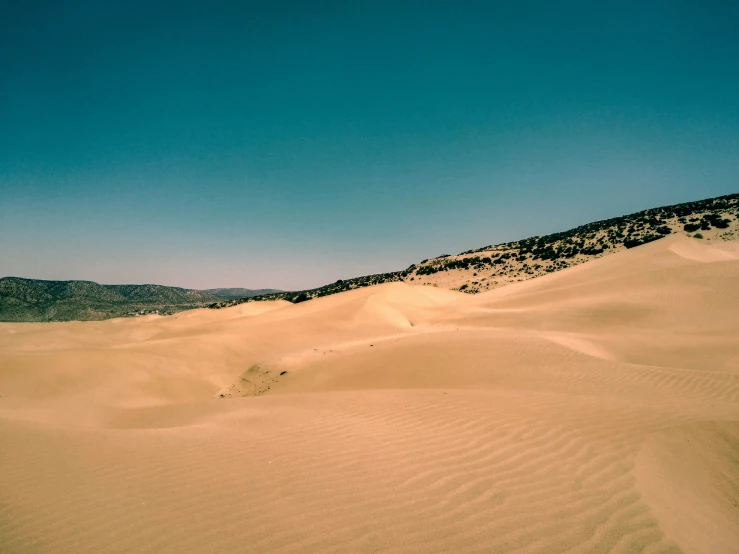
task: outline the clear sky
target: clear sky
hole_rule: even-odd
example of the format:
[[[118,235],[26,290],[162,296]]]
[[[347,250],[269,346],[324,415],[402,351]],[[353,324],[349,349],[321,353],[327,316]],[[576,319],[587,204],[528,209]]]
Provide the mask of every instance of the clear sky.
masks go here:
[[[307,288],[358,275],[402,269],[420,259],[549,232],[650,207],[739,191],[739,3],[734,1],[510,2],[294,1],[50,1],[0,0],[0,274],[49,279],[87,279],[105,283],[156,283],[198,288],[221,286]]]

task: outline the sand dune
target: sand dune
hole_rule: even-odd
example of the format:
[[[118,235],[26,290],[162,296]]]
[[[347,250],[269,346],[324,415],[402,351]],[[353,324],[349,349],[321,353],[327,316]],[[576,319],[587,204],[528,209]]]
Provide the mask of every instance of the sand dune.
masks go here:
[[[739,250],[731,243],[709,245],[680,235],[671,237],[553,274],[473,296],[438,288],[389,283],[292,305],[286,302],[249,303],[222,310],[196,310],[171,316],[78,323],[0,324],[0,551],[5,552],[630,552],[739,552]]]

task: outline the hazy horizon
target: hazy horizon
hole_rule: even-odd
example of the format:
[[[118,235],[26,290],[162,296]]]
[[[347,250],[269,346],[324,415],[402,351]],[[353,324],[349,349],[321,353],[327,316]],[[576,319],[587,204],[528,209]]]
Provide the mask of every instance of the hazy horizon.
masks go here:
[[[162,285],[197,290],[214,290],[221,289],[226,290],[230,289],[269,290],[274,290],[278,291],[287,290],[301,290],[299,289],[279,289],[272,287],[252,287],[230,286],[202,287],[182,287],[178,285],[150,282],[132,283],[128,282],[110,283],[97,282],[98,284],[111,285]],[[45,279],[20,275],[0,275],[0,278],[19,278],[54,281],[96,281],[89,279]],[[517,240],[523,238],[528,238],[536,235],[528,235],[524,237],[516,237],[511,240]],[[443,253],[455,255],[462,253],[455,251],[453,252],[447,252]],[[361,276],[362,275],[343,276],[344,279]],[[651,206],[643,209],[659,208],[663,206]],[[399,267],[388,271],[399,271],[404,268]],[[486,245],[477,245],[470,248],[482,247]],[[591,223],[595,221],[582,222],[579,224]],[[328,281],[321,284],[323,285],[328,284],[333,281]],[[434,257],[442,255],[441,253],[430,257]],[[415,260],[414,264],[421,260]],[[619,214],[622,215],[630,215],[628,214]],[[580,225],[576,224],[573,227]],[[371,274],[372,272],[366,273]]]
[[[609,7],[582,2],[497,5],[476,2],[271,4],[254,2],[158,3],[77,1],[58,5],[49,1],[0,6],[0,263],[0,276],[122,284],[149,283],[200,289],[233,287],[301,290],[354,276],[398,270],[425,258],[552,232],[645,209],[737,192],[739,154],[739,6],[721,2],[627,3]]]

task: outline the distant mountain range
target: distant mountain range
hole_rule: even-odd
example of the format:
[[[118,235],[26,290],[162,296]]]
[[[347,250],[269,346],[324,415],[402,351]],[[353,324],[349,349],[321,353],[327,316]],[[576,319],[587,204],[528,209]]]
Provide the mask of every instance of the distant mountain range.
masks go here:
[[[316,289],[289,292],[266,289],[221,288],[196,290],[156,285],[102,285],[87,281],[47,281],[9,277],[0,279],[0,321],[51,321],[94,320],[156,313],[165,315],[188,309],[207,307],[216,309],[230,307],[244,302],[281,299],[296,303],[357,288],[393,281],[402,281],[417,285],[437,286],[475,294],[514,282],[525,280],[580,264],[592,259],[661,239],[673,233],[684,233],[699,240],[739,240],[739,193],[715,198],[650,209],[624,216],[586,224],[563,232],[469,250],[457,255],[443,255],[414,264],[404,270],[340,280]]]
[[[51,281],[11,277],[0,278],[0,321],[51,321],[96,320],[158,313],[164,315],[184,310],[203,307],[215,302],[277,292],[271,289],[252,290],[244,288],[197,290],[157,285],[103,285],[88,281]]]

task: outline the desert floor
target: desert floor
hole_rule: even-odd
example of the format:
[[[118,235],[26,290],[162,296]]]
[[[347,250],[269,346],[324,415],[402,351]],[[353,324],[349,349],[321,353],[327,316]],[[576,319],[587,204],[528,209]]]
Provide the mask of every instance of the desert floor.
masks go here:
[[[736,243],[708,243],[680,236],[671,237],[557,273],[474,296],[433,287],[395,283],[366,288],[294,305],[282,302],[250,303],[231,308],[100,322],[0,324],[0,552],[584,552],[685,552],[720,554],[739,551],[739,248]]]

